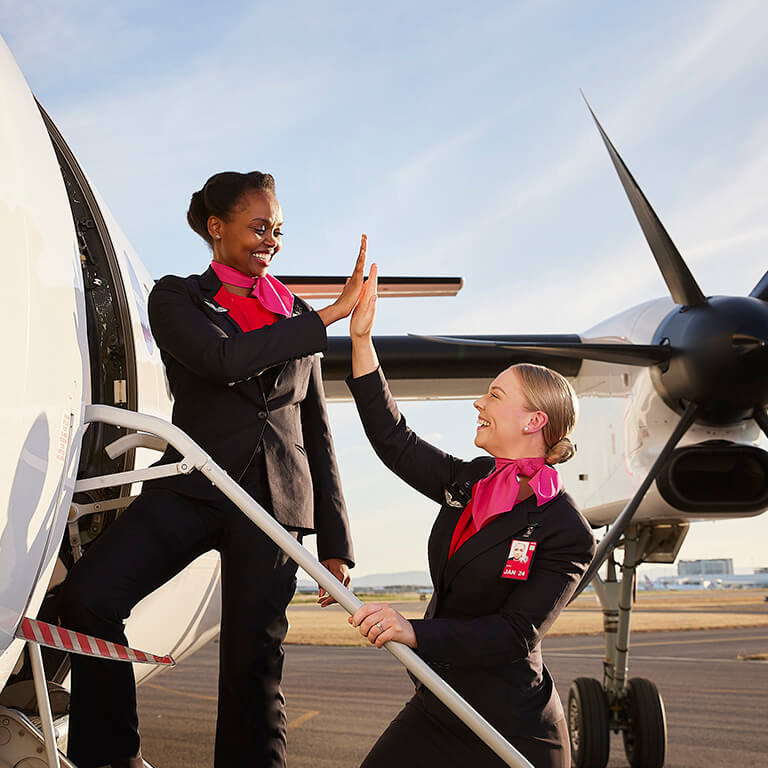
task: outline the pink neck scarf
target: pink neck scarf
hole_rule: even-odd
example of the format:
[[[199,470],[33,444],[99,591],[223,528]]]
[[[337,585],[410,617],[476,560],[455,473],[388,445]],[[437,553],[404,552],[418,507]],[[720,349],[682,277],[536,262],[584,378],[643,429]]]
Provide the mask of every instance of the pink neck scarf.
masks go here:
[[[473,488],[472,499],[472,517],[478,531],[489,519],[509,510],[516,504],[520,486],[518,476],[529,478],[529,485],[536,497],[538,507],[547,502],[558,494],[562,486],[558,473],[553,467],[546,465],[544,457],[511,459],[496,458],[493,472],[476,483]]]
[[[222,282],[240,287],[252,289],[250,295],[258,299],[265,308],[273,313],[287,317],[293,313],[294,297],[288,288],[276,278],[268,274],[261,277],[249,277],[238,270],[218,262],[212,261],[211,266],[218,277]]]

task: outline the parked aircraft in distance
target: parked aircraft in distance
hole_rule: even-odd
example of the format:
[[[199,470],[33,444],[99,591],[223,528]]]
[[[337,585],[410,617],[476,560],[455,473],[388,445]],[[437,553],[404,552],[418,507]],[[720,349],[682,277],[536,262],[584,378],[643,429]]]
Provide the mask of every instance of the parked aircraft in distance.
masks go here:
[[[752,574],[731,574],[704,576],[664,576],[656,578],[648,589],[682,590],[693,589],[753,589],[768,588],[768,573],[754,573]]]

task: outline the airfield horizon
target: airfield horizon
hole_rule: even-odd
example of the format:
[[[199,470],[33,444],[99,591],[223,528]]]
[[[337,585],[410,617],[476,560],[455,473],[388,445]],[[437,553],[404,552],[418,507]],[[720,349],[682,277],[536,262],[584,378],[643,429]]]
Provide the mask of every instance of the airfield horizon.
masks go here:
[[[632,632],[691,631],[768,626],[768,590],[759,589],[739,590],[649,591],[639,592],[632,612]],[[285,644],[328,646],[351,646],[370,647],[370,643],[346,623],[346,612],[338,605],[322,609],[315,605],[316,595],[297,595],[289,606],[287,613],[289,629]],[[602,610],[592,593],[582,595],[563,611],[548,633],[547,638],[601,633],[603,628]],[[422,618],[426,605],[418,593],[373,593],[362,591],[355,593],[365,602],[390,602],[407,618]]]

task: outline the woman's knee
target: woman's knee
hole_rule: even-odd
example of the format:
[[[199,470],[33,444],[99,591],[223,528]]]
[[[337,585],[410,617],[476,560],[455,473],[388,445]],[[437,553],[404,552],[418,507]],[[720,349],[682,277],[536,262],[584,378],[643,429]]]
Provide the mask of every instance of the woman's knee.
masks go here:
[[[58,614],[63,627],[78,631],[97,632],[104,622],[112,623],[122,621],[121,611],[116,601],[106,585],[99,580],[91,577],[82,568],[74,567],[59,589],[57,599]]]

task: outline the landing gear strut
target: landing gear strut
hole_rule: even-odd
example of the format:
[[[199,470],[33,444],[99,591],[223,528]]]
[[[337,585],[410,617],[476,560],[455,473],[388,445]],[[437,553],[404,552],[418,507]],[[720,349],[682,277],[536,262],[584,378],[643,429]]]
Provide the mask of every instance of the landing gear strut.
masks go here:
[[[569,692],[567,715],[571,744],[573,768],[605,768],[608,762],[610,744],[609,731],[622,732],[627,759],[631,768],[663,768],[666,753],[667,733],[665,712],[662,698],[653,682],[642,678],[627,679],[631,609],[637,567],[652,549],[657,532],[651,527],[629,527],[623,540],[624,560],[621,569],[621,582],[617,578],[617,564],[612,555],[607,562],[607,575],[604,580],[596,575],[592,581],[603,610],[606,650],[602,682],[589,678],[576,678]],[[686,533],[681,531],[676,551]]]

